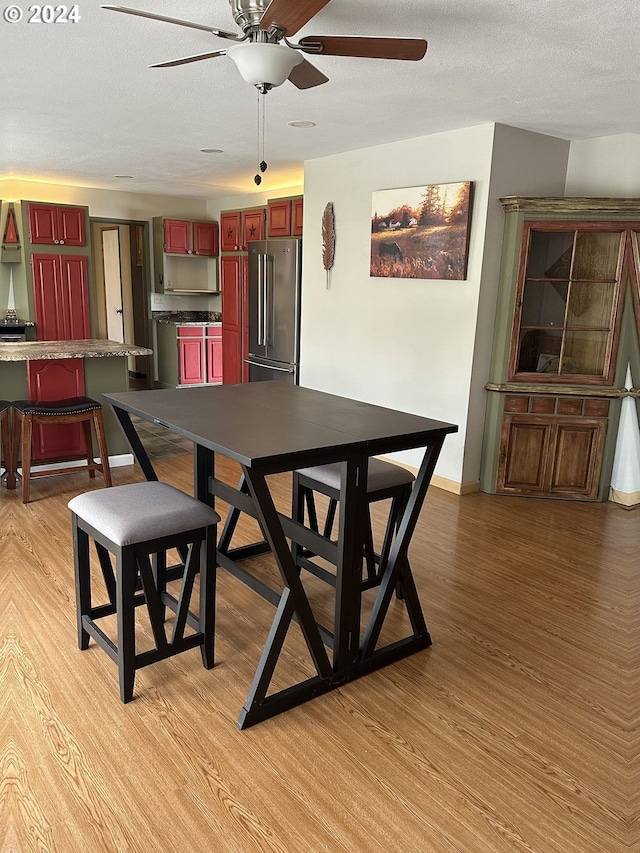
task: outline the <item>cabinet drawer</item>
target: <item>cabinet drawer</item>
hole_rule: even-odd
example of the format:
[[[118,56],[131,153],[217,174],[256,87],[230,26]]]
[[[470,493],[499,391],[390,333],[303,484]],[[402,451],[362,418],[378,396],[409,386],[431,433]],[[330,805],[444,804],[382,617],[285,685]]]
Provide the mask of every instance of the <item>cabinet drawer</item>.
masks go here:
[[[177,333],[178,337],[202,337],[204,334],[204,326],[177,326]]]

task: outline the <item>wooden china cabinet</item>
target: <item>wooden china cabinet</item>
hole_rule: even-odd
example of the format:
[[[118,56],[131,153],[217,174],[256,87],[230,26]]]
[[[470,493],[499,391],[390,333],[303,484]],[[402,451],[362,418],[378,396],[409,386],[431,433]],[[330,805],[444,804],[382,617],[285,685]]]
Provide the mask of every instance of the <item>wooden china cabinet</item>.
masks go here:
[[[484,492],[582,500],[607,500],[622,397],[626,396],[625,380],[632,338],[637,341],[638,269],[637,239],[640,228],[640,199],[556,198],[501,198],[506,213],[502,265],[487,408],[481,481]]]

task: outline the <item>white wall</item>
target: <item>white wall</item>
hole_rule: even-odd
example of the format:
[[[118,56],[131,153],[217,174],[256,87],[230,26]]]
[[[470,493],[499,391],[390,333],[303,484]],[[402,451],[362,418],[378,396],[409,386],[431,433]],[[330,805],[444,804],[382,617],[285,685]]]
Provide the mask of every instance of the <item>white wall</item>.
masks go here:
[[[180,217],[191,219],[209,218],[205,199],[145,194],[71,186],[44,182],[13,179],[0,179],[0,198],[5,202],[27,200],[88,206],[90,217],[120,220],[149,221],[155,216]],[[220,300],[218,296],[210,297],[165,295],[162,310],[219,310]],[[8,276],[0,277],[0,309],[7,303],[5,293],[8,289]],[[153,276],[153,254],[150,246],[148,262]]]
[[[458,424],[459,433],[447,439],[435,474],[461,485],[475,483],[479,474],[486,394],[502,243],[503,215],[498,199],[504,194],[562,194],[568,144],[552,138],[490,124],[342,154],[306,163],[303,278],[301,382],[305,385]],[[475,182],[467,281],[444,281],[370,278],[369,273],[371,195],[374,190],[461,181]],[[321,216],[327,201],[333,201],[336,219],[336,258],[328,291],[321,256]],[[420,453],[415,451],[400,456],[409,465],[419,465]]]
[[[508,195],[528,196],[548,196],[563,195],[569,145],[567,141],[503,125],[496,124],[494,134],[482,270],[480,295],[477,317],[475,348],[471,372],[468,435],[464,453],[462,483],[473,482],[479,478],[486,399],[485,385],[489,374],[504,229],[504,211],[499,199]]]
[[[473,355],[493,138],[492,124],[353,151],[305,163],[305,194],[301,351],[301,384],[306,386],[458,424],[459,432],[447,438],[436,470],[438,475],[457,482],[461,481],[467,417],[468,396]],[[372,191],[469,180],[475,182],[467,281],[373,278],[370,274]],[[325,206],[330,200],[334,206],[336,229],[335,261],[328,290],[322,260],[321,221]],[[414,467],[420,464],[421,452],[411,451],[398,457]]]
[[[88,206],[91,217],[102,218],[140,220],[149,220],[155,216],[195,218],[206,217],[208,203],[203,199],[143,194],[71,186],[42,182],[13,179],[0,179],[0,197],[5,201],[33,200],[47,202]]]
[[[640,197],[640,135],[630,133],[571,142],[566,181],[566,196]]]
[[[243,209],[265,205],[269,199],[280,198],[284,198],[303,194],[303,185],[296,185],[294,186],[265,189],[249,195],[231,196],[209,200],[207,207],[208,218],[218,219],[221,211],[228,210]]]

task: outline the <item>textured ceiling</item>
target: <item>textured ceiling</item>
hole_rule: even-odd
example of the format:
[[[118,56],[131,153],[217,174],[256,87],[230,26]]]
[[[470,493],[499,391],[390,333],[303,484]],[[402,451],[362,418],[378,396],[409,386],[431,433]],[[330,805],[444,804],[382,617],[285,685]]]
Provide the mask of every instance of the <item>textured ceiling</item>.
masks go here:
[[[266,95],[265,158],[270,164],[260,189],[270,190],[302,182],[302,161],[354,149],[495,121],[568,139],[640,132],[640,5],[634,0],[412,0],[333,0],[297,34],[420,36],[430,43],[425,59],[418,63],[331,57],[314,58],[312,62],[330,78],[328,84],[302,92],[288,82]],[[147,69],[151,63],[227,47],[230,43],[200,31],[102,10],[96,0],[79,0],[80,21],[75,24],[27,23],[28,5],[22,4],[24,18],[15,25],[0,19],[0,177],[53,180],[75,185],[210,198],[255,191],[257,148],[257,91],[243,80],[228,56],[166,69]],[[236,31],[227,0],[121,0],[123,5]],[[295,129],[286,125],[291,120],[314,120],[315,129]],[[200,154],[200,148],[221,148],[222,154]]]

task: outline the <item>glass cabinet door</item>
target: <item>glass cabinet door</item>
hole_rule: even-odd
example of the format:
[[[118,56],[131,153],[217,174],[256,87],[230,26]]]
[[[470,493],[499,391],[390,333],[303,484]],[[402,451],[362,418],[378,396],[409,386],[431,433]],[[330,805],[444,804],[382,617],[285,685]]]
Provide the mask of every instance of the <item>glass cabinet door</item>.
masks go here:
[[[524,253],[518,281],[514,330],[509,368],[509,380],[533,382],[612,382],[612,349],[619,315],[622,289],[620,285],[626,232],[623,225],[598,223],[597,230],[584,223],[576,225],[525,224],[523,239]]]

